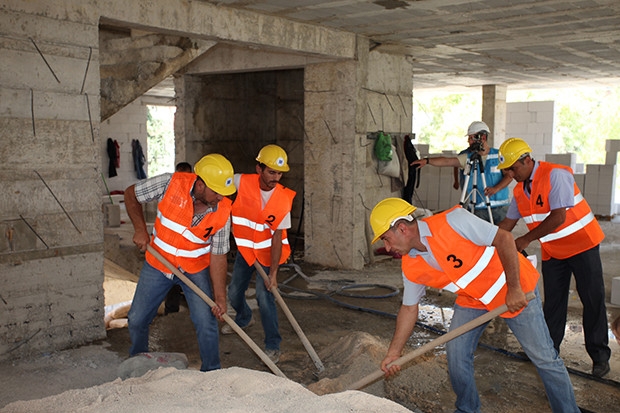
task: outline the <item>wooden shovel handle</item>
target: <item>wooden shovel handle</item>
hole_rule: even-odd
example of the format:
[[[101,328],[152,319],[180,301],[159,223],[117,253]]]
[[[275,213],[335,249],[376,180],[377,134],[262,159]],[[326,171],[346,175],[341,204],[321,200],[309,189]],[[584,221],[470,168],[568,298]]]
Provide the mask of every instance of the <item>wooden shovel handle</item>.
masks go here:
[[[391,362],[388,366],[397,365],[403,365],[408,362],[432,349],[453,339],[479,326],[508,311],[507,305],[505,304],[456,328],[407,354]],[[370,384],[384,376],[386,374],[380,369],[353,383],[348,386],[346,390],[358,390]],[[526,294],[527,301],[531,301],[535,296],[535,292],[530,292]]]
[[[224,320],[245,342],[259,357],[270,369],[276,375],[286,378],[284,374],[259,347],[234,321],[231,317],[225,313],[221,316]],[[212,308],[217,305],[214,301],[186,276],[181,271],[175,267],[155,249],[149,244],[147,246],[147,251],[150,253],[169,269],[176,276],[201,298]]]
[[[315,351],[296,320],[286,304],[278,290],[277,286],[274,286],[270,291],[275,295],[276,300],[280,305],[287,318],[291,324],[314,363],[319,372],[323,372],[324,367],[318,355]],[[270,279],[258,261],[255,261],[254,265],[257,271],[268,284]]]

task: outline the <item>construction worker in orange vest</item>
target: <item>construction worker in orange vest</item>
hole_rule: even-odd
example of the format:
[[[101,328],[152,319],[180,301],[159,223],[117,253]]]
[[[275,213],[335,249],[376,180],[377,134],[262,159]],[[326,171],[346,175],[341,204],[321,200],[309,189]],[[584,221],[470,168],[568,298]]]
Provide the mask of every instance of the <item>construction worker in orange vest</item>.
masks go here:
[[[217,154],[208,154],[198,161],[194,168],[195,173],[177,172],[173,174],[167,173],[147,179],[127,188],[124,195],[126,209],[134,227],[133,241],[141,251],[145,251],[148,244],[183,273],[217,304],[212,308],[198,295],[167,269],[165,265],[147,251],[128,317],[128,327],[132,343],[130,356],[149,351],[149,327],[168,291],[175,285],[181,285],[196,330],[202,363],[200,371],[220,369],[218,326],[216,318],[221,320],[226,308],[227,255],[229,248],[231,200],[227,197],[237,191],[233,182],[234,171],[231,164],[224,156]],[[152,237],[148,233],[141,204],[158,200],[157,214]]]
[[[447,211],[419,220],[414,217],[415,207],[400,198],[388,198],[375,205],[370,216],[370,223],[374,233],[373,243],[382,240],[387,251],[401,254],[404,288],[402,305],[397,315],[396,328],[387,353],[381,364],[381,369],[389,376],[399,371],[400,365],[389,365],[400,357],[417,321],[419,302],[427,286],[450,291],[457,295],[450,331],[506,303],[508,311],[501,315],[537,368],[553,412],[579,412],[570,380],[563,362],[554,348],[545,323],[539,295],[536,289],[538,274],[534,266],[517,251],[510,233],[468,212],[459,205]],[[450,380],[457,397],[456,412],[479,412],[481,405],[474,378],[474,353],[481,335],[488,322],[450,340],[446,346]],[[535,298],[528,303],[525,292],[535,291]]]
[[[246,328],[254,323],[252,312],[245,298],[245,293],[255,270],[254,265],[257,260],[269,276],[269,282],[264,282],[260,276],[256,276],[256,293],[265,339],[265,353],[275,363],[279,362],[281,337],[279,332],[277,310],[274,296],[270,291],[273,287],[277,287],[277,279],[278,267],[287,260],[290,254],[290,247],[287,237],[287,229],[291,227],[291,219],[290,214],[295,192],[283,186],[279,182],[284,172],[289,172],[287,153],[280,147],[272,144],[262,148],[258,154],[255,174],[235,174],[235,183],[238,189],[237,195],[232,208],[232,230],[238,250],[234,264],[232,278],[228,288],[228,299],[236,312],[235,321],[241,328]],[[222,327],[222,334],[230,334],[234,331],[227,324]]]
[[[510,138],[500,145],[500,168],[522,185],[515,185],[514,195],[505,220],[499,224],[502,229],[511,231],[522,217],[530,231],[515,239],[517,249],[522,252],[532,241],[539,240],[542,252],[542,268],[544,292],[544,314],[555,348],[559,352],[565,331],[571,274],[575,276],[577,292],[583,305],[583,324],[586,350],[593,361],[592,375],[599,377],[606,375],[610,370],[609,362],[611,351],[608,345],[608,331],[605,301],[605,291],[599,245],[605,235],[576,184],[571,169],[566,166],[533,160],[531,147],[521,138]]]

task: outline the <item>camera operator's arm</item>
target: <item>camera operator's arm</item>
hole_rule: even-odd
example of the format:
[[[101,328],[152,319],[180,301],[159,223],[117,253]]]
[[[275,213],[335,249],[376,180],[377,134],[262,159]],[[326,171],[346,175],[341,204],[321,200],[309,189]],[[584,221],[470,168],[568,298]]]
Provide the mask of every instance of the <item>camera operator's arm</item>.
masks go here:
[[[485,188],[484,192],[486,196],[490,196],[493,195],[509,185],[512,180],[512,179],[508,174],[504,174],[502,180],[495,185],[494,186]]]
[[[461,163],[457,157],[427,157],[413,162],[409,165],[418,165],[422,167],[428,165],[439,167],[447,167],[449,166],[461,168]]]

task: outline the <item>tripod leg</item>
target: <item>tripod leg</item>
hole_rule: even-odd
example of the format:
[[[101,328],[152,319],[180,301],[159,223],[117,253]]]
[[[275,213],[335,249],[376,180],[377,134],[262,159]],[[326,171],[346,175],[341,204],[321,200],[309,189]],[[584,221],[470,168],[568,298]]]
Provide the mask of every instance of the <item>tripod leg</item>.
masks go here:
[[[464,181],[463,190],[460,201],[460,205],[464,207],[469,211],[473,213],[475,212],[475,207],[477,203],[478,195],[480,195],[480,198],[484,198],[488,213],[489,222],[493,224],[493,219],[489,197],[485,195],[486,183],[486,179],[484,173],[484,168],[478,159],[470,159],[465,170],[465,179]],[[480,175],[482,184],[482,192],[478,192],[477,171],[480,171]],[[469,180],[472,175],[473,170],[472,189],[468,195],[467,193]],[[465,207],[465,202],[468,198],[470,200],[469,207]]]
[[[487,209],[489,217],[489,223],[494,224],[490,200],[488,196],[488,195],[485,194],[484,196]],[[484,174],[481,174],[481,179],[483,183],[483,195],[487,186],[486,183],[486,179]]]
[[[476,193],[475,193],[477,184],[476,181],[476,175],[474,172],[472,183],[472,191],[468,192],[468,188],[470,179],[472,179],[472,169],[475,173],[476,166],[469,160],[464,171],[464,179],[462,192],[459,204],[468,211],[473,213],[475,206]]]

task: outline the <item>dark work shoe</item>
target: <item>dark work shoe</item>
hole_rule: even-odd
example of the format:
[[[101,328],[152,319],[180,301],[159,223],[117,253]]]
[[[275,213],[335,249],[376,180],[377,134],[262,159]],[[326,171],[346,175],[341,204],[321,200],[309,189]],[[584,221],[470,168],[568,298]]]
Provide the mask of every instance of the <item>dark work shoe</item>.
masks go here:
[[[271,349],[267,349],[266,348],[265,353],[274,364],[277,364],[279,361],[281,352],[279,351],[281,350]]]
[[[604,376],[609,373],[610,369],[610,367],[609,362],[605,361],[606,362],[596,362],[593,364],[592,375],[600,378]]]

